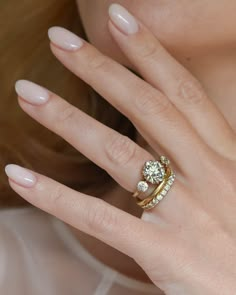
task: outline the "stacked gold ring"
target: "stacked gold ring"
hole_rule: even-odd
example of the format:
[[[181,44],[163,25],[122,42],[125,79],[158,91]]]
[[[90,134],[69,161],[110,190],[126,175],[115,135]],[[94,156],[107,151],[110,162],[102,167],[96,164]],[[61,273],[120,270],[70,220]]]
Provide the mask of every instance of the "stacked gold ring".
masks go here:
[[[133,197],[135,197],[137,205],[146,210],[149,210],[155,207],[167,194],[173,184],[175,180],[175,175],[173,171],[170,166],[170,160],[164,156],[160,156],[160,161],[149,161],[145,162],[142,172],[143,180],[140,181],[137,186],[137,190],[134,192]],[[143,199],[140,198],[141,194],[147,191],[149,187],[149,183],[154,184],[158,184],[154,189],[150,195]]]

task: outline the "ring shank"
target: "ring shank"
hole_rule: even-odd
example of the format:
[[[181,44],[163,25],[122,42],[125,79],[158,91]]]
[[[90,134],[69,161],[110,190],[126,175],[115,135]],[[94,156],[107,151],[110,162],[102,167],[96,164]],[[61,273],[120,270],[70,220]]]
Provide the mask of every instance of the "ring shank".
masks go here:
[[[136,197],[136,201],[138,205],[142,207],[147,205],[150,201],[152,201],[155,196],[162,191],[172,173],[172,171],[170,167],[167,167],[165,178],[163,180],[154,190],[147,198],[143,199],[143,200],[138,197]]]

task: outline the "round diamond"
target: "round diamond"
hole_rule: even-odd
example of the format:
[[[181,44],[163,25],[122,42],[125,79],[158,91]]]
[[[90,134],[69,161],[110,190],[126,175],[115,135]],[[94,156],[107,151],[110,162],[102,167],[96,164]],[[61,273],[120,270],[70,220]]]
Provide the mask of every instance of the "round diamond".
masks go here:
[[[153,199],[150,203],[150,205],[154,205],[155,203],[155,199]]]
[[[160,202],[163,198],[163,196],[162,195],[158,195],[157,198]]]
[[[166,190],[168,191],[170,189],[170,185],[167,184],[165,187]]]
[[[170,164],[170,160],[166,157],[165,156],[161,156],[160,159],[161,162],[165,165],[169,165]]]
[[[141,192],[146,192],[147,191],[149,187],[147,182],[143,181],[140,181],[137,186],[137,190]]]
[[[145,163],[143,170],[143,175],[145,179],[146,180],[151,183],[153,184],[161,182],[164,179],[165,175],[165,168],[161,162],[157,161],[149,161]]]
[[[175,179],[175,177],[173,175],[168,179],[171,180],[173,183]]]
[[[163,191],[161,193],[162,196],[164,196],[168,193],[167,192],[164,188]]]

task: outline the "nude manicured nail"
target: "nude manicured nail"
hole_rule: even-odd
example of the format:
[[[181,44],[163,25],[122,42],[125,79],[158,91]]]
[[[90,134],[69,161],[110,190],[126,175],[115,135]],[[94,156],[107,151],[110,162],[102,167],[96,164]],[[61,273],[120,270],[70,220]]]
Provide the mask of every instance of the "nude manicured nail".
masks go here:
[[[49,97],[50,96],[48,91],[44,88],[32,82],[25,80],[20,80],[16,82],[15,87],[17,94],[21,97],[28,102],[32,104],[39,105],[46,103],[48,101]]]
[[[134,34],[138,32],[139,28],[139,26],[135,18],[122,6],[118,4],[112,4],[109,8],[109,15],[112,21],[123,33],[128,34]]]
[[[48,30],[48,35],[51,42],[55,44],[62,49],[72,51],[74,51],[80,48],[83,44],[83,40],[79,37],[73,33],[61,27],[53,27]]]
[[[35,185],[36,181],[36,177],[28,170],[27,169],[17,165],[13,164],[10,164],[5,167],[5,171],[8,177],[21,186],[26,187],[31,187]]]

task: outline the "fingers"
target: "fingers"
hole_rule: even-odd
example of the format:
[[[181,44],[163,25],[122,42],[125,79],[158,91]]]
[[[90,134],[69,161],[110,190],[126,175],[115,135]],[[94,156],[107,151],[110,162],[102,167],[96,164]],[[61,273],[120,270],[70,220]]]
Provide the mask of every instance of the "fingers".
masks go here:
[[[21,80],[16,83],[16,91],[20,96],[19,103],[22,109],[32,117],[46,127],[63,138],[92,161],[105,170],[122,186],[129,191],[135,191],[136,185],[140,177],[141,168],[145,161],[152,159],[154,157],[127,137],[104,125],[67,102],[58,96],[39,86],[29,81]]]
[[[147,226],[144,222],[137,218],[104,202],[103,200],[92,197],[75,191],[49,178],[28,169],[23,168],[17,165],[8,165],[5,170],[9,178],[9,182],[12,189],[29,202],[41,209],[53,215],[74,227],[95,237],[124,253],[134,258],[141,255],[148,243],[151,243],[150,237],[158,237],[159,242],[155,249],[158,253],[162,246],[163,238],[158,226],[155,226],[155,235],[151,226]],[[138,240],[138,244],[133,242]]]
[[[49,35],[53,43],[51,46],[53,52],[60,61],[69,69],[88,84],[89,84],[99,93],[132,121],[136,127],[153,148],[158,150],[159,145],[165,150],[167,155],[172,155],[176,162],[183,170],[191,171],[192,165],[199,166],[199,162],[193,154],[202,157],[205,152],[205,146],[189,124],[181,114],[167,98],[167,97],[147,83],[116,62],[100,53],[96,48],[84,41],[82,46],[76,36],[65,30],[60,28],[53,28],[49,30]],[[188,146],[192,146],[191,151]]]
[[[160,43],[157,39],[144,25],[137,21],[119,5],[115,4],[110,7],[109,13],[111,20],[109,23],[109,27],[111,34],[122,50],[134,66],[138,73],[148,82],[155,87],[163,91],[175,106],[181,111],[202,137],[209,146],[224,156],[228,150],[231,155],[235,153],[235,136],[234,132],[216,106],[206,95],[199,82],[179,63],[174,59]]]

